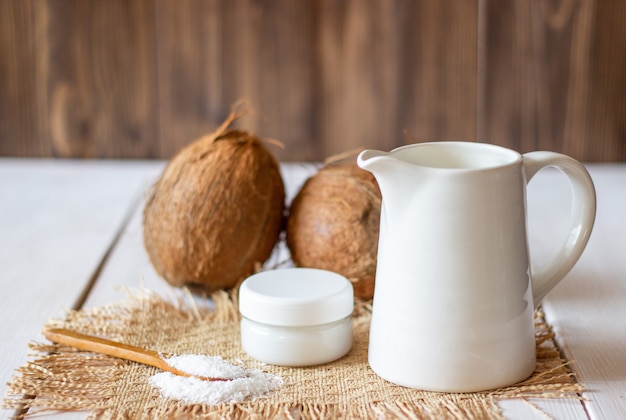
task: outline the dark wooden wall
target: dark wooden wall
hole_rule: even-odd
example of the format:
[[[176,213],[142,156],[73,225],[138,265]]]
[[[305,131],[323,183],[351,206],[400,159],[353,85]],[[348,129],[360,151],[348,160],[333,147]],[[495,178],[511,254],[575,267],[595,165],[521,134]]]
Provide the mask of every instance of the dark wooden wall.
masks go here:
[[[410,142],[451,139],[477,140],[501,144],[523,152],[538,149],[561,151],[584,161],[626,161],[626,0],[229,0],[0,0],[0,156],[111,158],[167,158],[196,137],[215,128],[226,117],[232,104],[244,98],[256,113],[239,120],[238,126],[281,141],[286,148],[273,150],[281,160],[315,160],[358,147],[392,148]]]

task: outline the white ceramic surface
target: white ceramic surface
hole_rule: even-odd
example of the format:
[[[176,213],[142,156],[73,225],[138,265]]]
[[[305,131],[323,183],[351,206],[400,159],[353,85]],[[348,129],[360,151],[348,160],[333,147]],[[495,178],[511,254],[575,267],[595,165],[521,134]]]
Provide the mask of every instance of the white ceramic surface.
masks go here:
[[[331,271],[309,268],[286,268],[282,269],[265,271],[252,275],[242,283],[239,293],[239,305],[242,316],[241,327],[241,346],[251,357],[266,363],[284,366],[307,366],[325,363],[338,359],[347,353],[352,345],[352,314],[354,303],[353,285],[344,277]]]
[[[572,158],[551,152],[534,152],[521,155],[514,151],[493,145],[467,142],[438,142],[404,146],[389,153],[367,150],[358,156],[358,165],[373,173],[379,184],[383,198],[376,279],[369,347],[369,362],[373,370],[382,377],[397,384],[426,390],[452,392],[474,392],[513,384],[528,377],[535,369],[535,345],[533,325],[533,311],[548,291],[556,285],[578,260],[588,240],[595,217],[595,192],[591,179],[583,166]],[[559,168],[568,176],[572,190],[571,233],[557,254],[539,272],[531,273],[526,232],[526,185],[539,170],[549,166]]]

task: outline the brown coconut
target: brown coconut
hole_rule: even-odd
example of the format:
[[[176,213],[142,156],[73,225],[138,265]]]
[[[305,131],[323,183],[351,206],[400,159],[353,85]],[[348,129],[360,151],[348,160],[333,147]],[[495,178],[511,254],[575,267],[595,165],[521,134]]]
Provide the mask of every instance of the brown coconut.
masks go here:
[[[260,140],[250,133],[227,128],[237,116],[232,115],[215,133],[198,139],[180,151],[168,164],[148,197],[143,215],[144,244],[151,261],[158,274],[173,286],[187,286],[194,291],[202,290],[210,292],[216,289],[232,287],[256,270],[270,255],[277,241],[282,225],[284,205],[284,187],[277,162]]]
[[[307,180],[293,201],[287,223],[287,244],[296,266],[326,269],[342,274],[353,282],[356,297],[369,300],[373,295],[380,220],[381,197],[377,182],[371,173],[361,169],[356,164],[356,160],[344,161],[328,164]]]

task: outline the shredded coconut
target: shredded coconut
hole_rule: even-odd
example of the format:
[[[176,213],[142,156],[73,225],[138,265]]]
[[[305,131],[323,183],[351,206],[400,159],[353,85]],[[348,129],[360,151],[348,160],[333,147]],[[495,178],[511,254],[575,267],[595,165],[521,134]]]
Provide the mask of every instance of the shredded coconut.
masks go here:
[[[167,364],[179,370],[191,375],[219,378],[226,378],[231,379],[246,376],[248,372],[243,367],[234,365],[224,360],[218,356],[211,356],[191,354],[171,356],[165,360]]]
[[[255,399],[279,387],[283,382],[280,377],[257,370],[248,370],[230,363],[217,356],[191,355],[169,357],[166,361],[169,365],[189,374],[207,377],[227,378],[227,381],[207,381],[192,377],[185,377],[166,372],[159,373],[151,377],[149,381],[152,386],[159,388],[162,395],[166,397],[183,401],[189,403],[217,404],[221,403],[242,401],[248,398]]]

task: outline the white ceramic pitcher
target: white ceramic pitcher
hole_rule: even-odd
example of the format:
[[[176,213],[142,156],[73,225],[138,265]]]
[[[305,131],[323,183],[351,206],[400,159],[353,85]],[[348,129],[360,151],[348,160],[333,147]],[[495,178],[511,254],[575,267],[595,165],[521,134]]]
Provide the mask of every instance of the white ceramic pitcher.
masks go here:
[[[584,167],[571,157],[551,152],[533,152],[522,155],[514,151],[493,145],[469,142],[436,142],[410,145],[387,152],[364,150],[358,157],[359,166],[373,173],[379,184],[383,196],[375,289],[368,355],[370,366],[378,375],[396,384],[426,390],[452,392],[471,392],[511,385],[528,377],[535,368],[534,310],[546,293],[556,285],[575,264],[587,243],[595,218],[595,192],[592,181]],[[539,271],[531,273],[526,232],[526,184],[543,167],[555,167],[566,173],[572,188],[571,230],[559,253]]]

